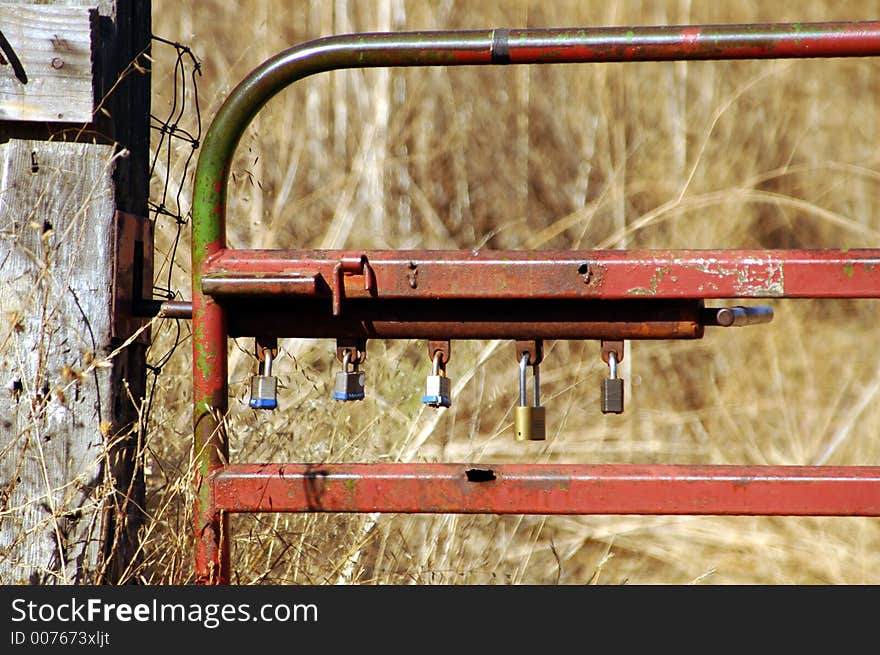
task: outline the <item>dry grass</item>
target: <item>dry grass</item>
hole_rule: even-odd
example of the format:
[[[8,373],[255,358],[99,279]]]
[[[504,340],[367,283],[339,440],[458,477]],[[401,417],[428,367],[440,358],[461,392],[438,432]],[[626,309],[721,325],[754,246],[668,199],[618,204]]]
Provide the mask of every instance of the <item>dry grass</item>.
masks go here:
[[[244,138],[233,167],[229,232],[232,245],[263,247],[591,248],[598,247],[852,247],[878,244],[877,61],[827,61],[654,63],[538,67],[347,71],[307,79],[271,101]],[[598,412],[598,388],[603,372],[596,343],[552,342],[541,373],[551,437],[544,443],[519,445],[510,437],[516,378],[512,347],[506,343],[456,342],[449,372],[456,390],[453,408],[439,414],[418,403],[427,366],[421,342],[370,342],[368,400],[347,408],[331,402],[333,343],[284,340],[277,370],[284,384],[278,413],[256,415],[245,406],[252,345],[244,341],[231,347],[231,450],[236,461],[520,461],[799,464],[880,464],[880,366],[862,350],[880,337],[875,302],[774,301],[777,319],[768,327],[709,332],[701,342],[632,342],[626,362],[629,407],[622,417],[605,417]],[[556,583],[875,584],[880,582],[880,523],[846,518],[336,516],[265,515],[234,518],[235,583]],[[400,0],[224,3],[217,0],[154,0],[154,32],[192,45],[205,66],[200,88],[204,116],[210,119],[232,86],[260,61],[289,45],[329,33],[377,30],[867,19],[877,16],[880,2],[570,2],[404,2]],[[160,380],[149,432],[150,528],[144,581],[173,584],[190,580],[188,457],[190,440],[189,345],[185,340]],[[188,256],[180,255],[175,275],[181,289],[188,287]],[[155,106],[168,101],[167,79],[155,74]],[[170,326],[159,334],[157,349],[166,347]]]

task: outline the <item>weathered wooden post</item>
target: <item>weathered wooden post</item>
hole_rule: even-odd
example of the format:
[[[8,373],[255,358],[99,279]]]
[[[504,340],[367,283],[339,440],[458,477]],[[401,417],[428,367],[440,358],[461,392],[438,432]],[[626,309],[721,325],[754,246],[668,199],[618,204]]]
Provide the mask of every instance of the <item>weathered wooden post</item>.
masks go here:
[[[151,32],[149,0],[63,0],[48,3],[0,2],[0,341],[0,583],[64,584],[137,581],[138,533],[144,514],[140,405],[145,393],[145,354],[150,334],[145,330],[132,339],[144,320],[132,318],[132,299],[152,292],[152,231],[148,220],[150,82],[148,58]]]

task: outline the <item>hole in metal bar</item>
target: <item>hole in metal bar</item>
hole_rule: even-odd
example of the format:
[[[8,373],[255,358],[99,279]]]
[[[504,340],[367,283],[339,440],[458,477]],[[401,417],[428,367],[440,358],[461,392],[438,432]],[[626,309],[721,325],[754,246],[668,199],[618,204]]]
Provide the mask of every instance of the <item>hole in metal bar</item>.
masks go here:
[[[496,480],[496,477],[494,473],[491,469],[469,469],[465,471],[468,482],[487,482]]]

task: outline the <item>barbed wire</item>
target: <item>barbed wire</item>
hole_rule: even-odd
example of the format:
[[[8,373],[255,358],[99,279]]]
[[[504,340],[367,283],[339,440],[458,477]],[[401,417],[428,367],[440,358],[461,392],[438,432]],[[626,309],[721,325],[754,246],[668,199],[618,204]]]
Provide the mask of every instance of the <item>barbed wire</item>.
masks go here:
[[[160,163],[164,171],[158,198],[148,200],[149,216],[155,227],[162,221],[173,221],[174,234],[167,260],[167,270],[162,282],[154,282],[153,299],[170,300],[183,297],[173,283],[173,272],[184,228],[190,221],[192,212],[182,210],[182,196],[188,184],[189,171],[201,141],[202,129],[198,90],[198,79],[201,75],[201,62],[187,45],[152,34],[151,44],[174,48],[173,86],[170,107],[163,117],[150,113],[150,129],[159,136],[154,146],[150,169],[150,179],[154,180]],[[170,347],[156,359],[146,363],[147,373],[152,379],[148,381],[144,410],[141,414],[140,427],[141,436],[145,436],[157,384],[164,367],[170,361],[182,340],[180,320],[174,320],[175,334]],[[176,176],[172,179],[173,165],[183,159]],[[183,127],[183,122],[193,127]]]

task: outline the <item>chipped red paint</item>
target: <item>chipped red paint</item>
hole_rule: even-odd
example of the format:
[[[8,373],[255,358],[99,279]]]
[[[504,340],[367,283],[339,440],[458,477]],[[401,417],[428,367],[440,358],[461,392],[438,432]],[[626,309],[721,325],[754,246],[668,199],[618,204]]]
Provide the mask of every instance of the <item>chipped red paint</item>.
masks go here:
[[[682,40],[685,47],[692,46],[696,43],[702,32],[702,29],[698,27],[683,27],[681,31]]]
[[[880,467],[613,465],[539,464],[361,463],[353,464],[232,464],[212,474],[214,508],[234,513],[257,512],[364,512],[527,514],[632,514],[854,516],[880,516]]]

